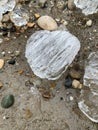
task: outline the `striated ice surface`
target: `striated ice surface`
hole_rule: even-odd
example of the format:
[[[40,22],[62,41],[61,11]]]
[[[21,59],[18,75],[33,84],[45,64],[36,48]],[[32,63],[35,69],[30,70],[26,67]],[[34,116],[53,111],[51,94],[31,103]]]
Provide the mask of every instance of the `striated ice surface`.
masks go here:
[[[98,123],[98,52],[94,52],[90,54],[87,60],[85,69],[84,80],[84,86],[86,86],[85,90],[82,90],[81,93],[80,100],[78,104],[80,109],[88,118],[94,122]]]
[[[83,10],[81,11],[86,15],[93,14],[97,12],[98,10],[98,0],[74,0],[75,5],[79,8]]]
[[[41,78],[46,79],[44,78],[51,80],[55,80],[59,78],[62,74],[63,73],[65,72],[68,67],[72,62],[80,49],[80,43],[78,39],[73,35],[70,33],[66,31],[54,31],[52,32],[44,30],[43,31],[39,31],[35,33],[28,39],[26,49],[25,55],[30,66],[32,70],[35,74]]]

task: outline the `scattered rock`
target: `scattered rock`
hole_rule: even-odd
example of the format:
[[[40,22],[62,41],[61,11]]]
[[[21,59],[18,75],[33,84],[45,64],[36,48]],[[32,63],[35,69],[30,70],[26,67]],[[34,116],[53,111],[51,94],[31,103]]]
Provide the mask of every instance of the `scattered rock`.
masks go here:
[[[16,63],[15,59],[10,59],[8,62],[9,64],[14,65]]]
[[[8,108],[11,107],[14,103],[14,96],[12,95],[7,95],[4,97],[3,98],[1,102],[1,106],[4,108]]]
[[[96,46],[95,47],[98,49],[98,43],[94,45]]]
[[[47,7],[46,6],[47,0],[39,0],[39,3],[38,3],[41,8]]]
[[[65,7],[65,2],[61,0],[57,2],[57,8],[61,10],[63,10]]]
[[[16,50],[18,51],[15,51],[15,56],[18,57],[20,55],[20,51]]]
[[[6,22],[10,20],[9,14],[7,14],[3,15],[3,17],[2,22]]]
[[[50,99],[51,97],[51,93],[49,92],[45,92],[42,94],[43,98]]]
[[[34,15],[37,20],[40,16],[40,14],[36,13]]]
[[[2,56],[5,56],[6,52],[5,54],[5,51],[3,51],[1,52]]]
[[[0,90],[3,86],[3,84],[0,80]]]
[[[40,27],[45,30],[56,30],[58,26],[56,22],[52,17],[48,16],[41,16],[38,20],[37,22]]]
[[[73,101],[75,99],[71,96],[69,97],[70,101]]]
[[[81,77],[80,71],[76,71],[75,69],[71,69],[69,73],[70,76],[74,79],[80,79]]]
[[[34,27],[35,23],[29,23],[31,22],[27,23],[27,26],[31,28]]]
[[[74,0],[68,0],[68,7],[70,10],[74,10],[75,8]]]
[[[2,69],[4,65],[4,60],[2,59],[0,59],[0,69]]]
[[[0,44],[4,41],[2,40],[4,39],[0,38]]]
[[[72,84],[73,88],[79,88],[80,84],[81,83],[77,80],[73,80]]]
[[[86,24],[88,27],[92,26],[92,20],[88,20],[86,23]]]
[[[22,75],[24,71],[22,70],[18,70],[18,74],[21,75]]]
[[[83,84],[80,84],[78,88],[81,89],[83,88]]]
[[[25,112],[26,118],[31,118],[32,117],[32,113],[28,108]]]
[[[65,81],[65,87],[69,88],[72,87],[72,79],[69,77],[67,77]]]

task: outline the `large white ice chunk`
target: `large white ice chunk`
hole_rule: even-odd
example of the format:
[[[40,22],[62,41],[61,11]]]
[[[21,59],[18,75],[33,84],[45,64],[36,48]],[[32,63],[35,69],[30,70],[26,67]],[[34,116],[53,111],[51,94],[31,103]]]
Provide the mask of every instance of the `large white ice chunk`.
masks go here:
[[[97,12],[98,10],[98,0],[74,0],[75,5],[79,8],[83,10],[81,11],[86,15],[92,14]]]
[[[72,62],[80,49],[80,43],[78,39],[74,36],[68,32],[64,31],[54,31],[52,32],[44,30],[43,31],[39,31],[35,33],[28,39],[26,49],[25,55],[30,66],[32,70],[35,74],[41,78],[45,78],[50,80],[54,80],[59,78],[60,77],[62,73],[64,73],[67,68]]]

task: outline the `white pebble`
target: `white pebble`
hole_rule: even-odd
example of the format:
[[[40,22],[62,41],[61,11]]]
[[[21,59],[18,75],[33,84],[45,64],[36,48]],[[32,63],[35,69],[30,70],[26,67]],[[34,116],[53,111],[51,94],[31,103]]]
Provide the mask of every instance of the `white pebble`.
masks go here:
[[[0,44],[4,41],[2,40],[4,39],[0,38]]]
[[[74,98],[71,96],[70,97],[70,101],[73,101]]]
[[[86,25],[90,27],[91,25],[92,27],[92,20],[88,20],[86,23]]]

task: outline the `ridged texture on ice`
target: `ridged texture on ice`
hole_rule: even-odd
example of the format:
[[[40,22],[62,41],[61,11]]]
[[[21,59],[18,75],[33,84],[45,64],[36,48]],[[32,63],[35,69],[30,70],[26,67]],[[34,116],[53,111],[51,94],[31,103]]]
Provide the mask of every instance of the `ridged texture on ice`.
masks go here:
[[[77,54],[80,48],[80,43],[78,39],[74,36],[68,32],[64,31],[54,31],[52,32],[44,30],[43,31],[39,31],[35,33],[31,36],[27,42],[26,50],[25,55],[30,66],[32,70],[35,74],[41,78],[46,78],[50,80],[54,80],[60,77],[62,73],[64,73],[67,68],[72,62]]]

